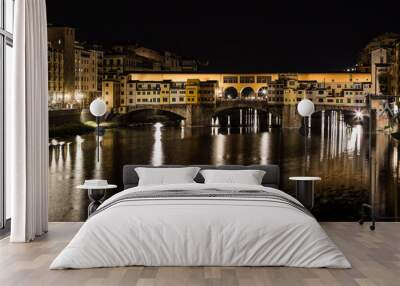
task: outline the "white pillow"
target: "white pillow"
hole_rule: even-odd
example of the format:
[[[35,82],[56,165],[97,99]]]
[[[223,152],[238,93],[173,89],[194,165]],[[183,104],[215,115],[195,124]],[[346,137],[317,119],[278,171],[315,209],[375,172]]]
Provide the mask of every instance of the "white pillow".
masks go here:
[[[207,169],[200,172],[204,178],[206,184],[215,183],[245,184],[252,185],[261,185],[264,176],[266,172],[261,170],[207,170]]]
[[[139,178],[138,186],[158,185],[175,184],[195,183],[194,179],[201,168],[195,167],[168,168],[152,168],[138,167],[134,169],[137,173]]]

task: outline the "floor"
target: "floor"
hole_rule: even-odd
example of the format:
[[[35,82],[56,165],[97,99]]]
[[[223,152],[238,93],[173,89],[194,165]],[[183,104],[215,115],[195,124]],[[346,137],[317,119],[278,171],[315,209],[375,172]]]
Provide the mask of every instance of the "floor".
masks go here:
[[[370,231],[368,225],[360,226],[356,223],[346,222],[330,222],[321,224],[327,232],[351,262],[353,266],[351,270],[328,269],[311,269],[276,267],[134,267],[80,270],[48,270],[49,264],[73,236],[80,227],[82,223],[50,223],[50,231],[46,236],[28,244],[9,244],[8,237],[0,241],[0,285],[5,286],[30,285],[49,285],[56,286],[66,285],[70,286],[79,285],[104,285],[169,286],[192,285],[206,286],[223,285],[229,286],[296,285],[344,285],[348,286],[355,285],[369,286],[374,285],[400,285],[400,223],[378,223],[376,231]]]

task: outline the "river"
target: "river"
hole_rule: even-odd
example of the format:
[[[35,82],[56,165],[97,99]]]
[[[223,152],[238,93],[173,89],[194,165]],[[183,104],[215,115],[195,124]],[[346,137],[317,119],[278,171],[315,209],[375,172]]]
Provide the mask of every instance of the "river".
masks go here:
[[[82,221],[86,219],[88,202],[86,191],[74,188],[86,179],[97,178],[105,179],[119,186],[118,191],[122,190],[122,165],[127,164],[253,164],[279,164],[281,168],[281,189],[293,195],[295,188],[294,184],[287,179],[291,176],[304,175],[320,176],[322,180],[316,184],[316,195],[313,213],[319,220],[350,221],[358,220],[360,203],[368,202],[371,198],[369,184],[368,135],[362,125],[349,126],[344,118],[337,112],[327,113],[323,119],[313,118],[311,133],[305,137],[301,135],[298,129],[285,129],[270,127],[264,122],[266,117],[249,110],[240,122],[247,125],[240,127],[225,126],[237,119],[237,113],[224,115],[220,120],[224,127],[210,127],[188,128],[177,126],[168,126],[158,123],[140,127],[115,129],[109,129],[101,139],[100,160],[96,161],[96,142],[94,134],[89,134],[55,139],[66,144],[49,146],[49,221]],[[373,195],[378,214],[386,219],[391,220],[398,215],[399,199],[398,183],[399,179],[399,162],[398,142],[387,134],[379,133],[376,140],[377,144],[376,148],[378,172],[377,190]]]

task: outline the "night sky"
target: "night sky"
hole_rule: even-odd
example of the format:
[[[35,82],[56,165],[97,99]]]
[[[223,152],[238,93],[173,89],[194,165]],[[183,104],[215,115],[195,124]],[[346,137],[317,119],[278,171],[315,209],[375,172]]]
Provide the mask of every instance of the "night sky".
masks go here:
[[[400,1],[391,1],[387,6],[381,1],[375,1],[369,5],[369,1],[360,2],[351,0],[344,6],[339,6],[337,1],[254,1],[250,0],[244,1],[150,1],[119,0],[105,1],[47,0],[48,22],[54,25],[67,25],[77,28],[77,40],[106,45],[117,43],[140,43],[145,46],[159,50],[167,50],[183,56],[209,61],[208,71],[257,72],[336,71],[354,64],[358,52],[374,37],[385,32],[400,32]]]

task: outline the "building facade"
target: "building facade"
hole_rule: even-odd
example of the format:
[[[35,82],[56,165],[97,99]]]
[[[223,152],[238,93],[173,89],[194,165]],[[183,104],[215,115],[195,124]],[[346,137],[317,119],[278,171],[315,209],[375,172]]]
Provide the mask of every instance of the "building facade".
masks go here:
[[[364,72],[373,72],[373,65],[371,59],[371,53],[375,50],[382,48],[387,50],[390,52],[394,51],[392,49],[396,43],[400,40],[400,34],[392,33],[385,33],[376,37],[369,42],[360,52],[357,59],[357,63],[356,67],[357,71]]]
[[[91,101],[95,98],[101,95],[101,87],[99,90],[99,85],[102,80],[102,70],[99,69],[102,67],[103,54],[102,51],[94,49],[90,47],[86,47],[76,42],[75,49],[75,83],[74,98],[80,108],[84,108],[88,106]]]
[[[64,89],[63,100],[64,104],[74,99],[75,91],[75,29],[70,27],[58,27],[48,26],[48,40],[52,48],[61,52],[63,56],[63,76],[64,84],[63,82]]]
[[[61,108],[64,98],[64,64],[63,51],[52,47],[51,43],[49,41],[48,46],[48,75],[49,107],[56,109]]]
[[[218,85],[217,81],[201,81],[197,79],[189,79],[186,81],[175,82],[170,80],[154,81],[141,81],[133,80],[127,75],[123,75],[117,80],[112,79],[103,81],[103,85],[102,96],[106,103],[109,112],[120,113],[127,113],[133,108],[144,105],[182,105],[205,104],[214,104],[217,97]]]
[[[390,78],[390,92],[391,94],[396,96],[400,96],[400,42],[397,42],[395,46],[393,56],[393,61],[390,72],[391,77]]]
[[[371,54],[371,70],[372,90],[372,94],[377,95],[387,94],[388,90],[388,78],[390,70],[390,66],[393,60],[392,53],[393,49],[385,48],[379,48],[372,51]]]
[[[102,83],[102,97],[106,104],[107,108],[107,112],[112,112],[116,111],[114,109],[119,107],[120,105],[120,81],[116,80],[108,79],[110,80],[104,80]]]
[[[182,59],[181,57],[167,51],[161,52],[141,46],[135,45],[115,45],[106,51],[104,57],[104,74],[106,79],[117,79],[122,75],[135,72],[179,72],[183,71],[190,72],[196,72],[198,69],[198,65],[196,61],[191,59]]]
[[[103,70],[104,53],[100,46],[89,46],[75,41],[75,29],[68,27],[56,27],[48,26],[48,38],[49,42],[48,46],[49,62],[49,106],[56,109],[67,108],[85,108],[96,97],[101,96],[103,75],[104,69]]]
[[[139,73],[121,75],[118,80],[112,80],[114,88],[104,84],[102,94],[110,111],[117,113],[126,113],[138,106],[147,105],[191,105],[214,104],[218,101],[231,100],[263,100],[272,105],[295,105],[304,98],[310,99],[317,105],[360,107],[365,107],[367,100],[367,95],[371,93],[372,86],[370,74],[362,73],[290,74],[193,74]],[[120,100],[111,100],[118,97]],[[119,88],[114,87],[119,84]]]
[[[371,52],[371,66],[372,88],[372,94],[377,95],[392,95],[396,96],[400,95],[400,41],[389,47],[383,48],[379,48]]]

